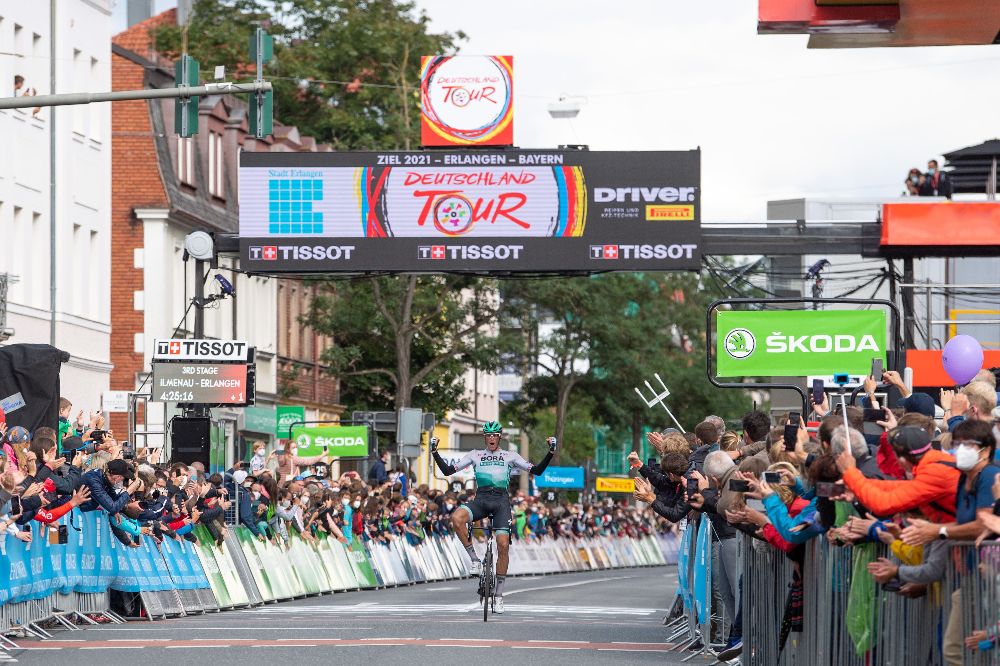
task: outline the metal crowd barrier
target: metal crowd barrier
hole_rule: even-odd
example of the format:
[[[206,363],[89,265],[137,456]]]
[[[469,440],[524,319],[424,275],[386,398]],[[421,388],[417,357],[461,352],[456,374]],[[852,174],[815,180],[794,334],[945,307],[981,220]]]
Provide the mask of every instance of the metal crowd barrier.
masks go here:
[[[87,527],[96,538],[91,546],[84,546],[82,535],[76,550],[52,551],[62,547],[43,545],[41,553],[17,550],[18,559],[41,571],[43,561],[66,559],[51,575],[73,569],[72,558],[88,554],[93,546],[103,556],[87,560],[94,569],[83,576],[88,581],[107,580],[109,587],[142,602],[143,619],[149,620],[249,606],[295,598],[346,590],[368,589],[468,577],[470,570],[468,557],[456,536],[430,536],[417,546],[400,537],[388,544],[355,542],[351,548],[325,536],[310,544],[294,534],[287,549],[268,542],[259,542],[244,527],[227,527],[223,547],[217,546],[204,526],[194,529],[197,545],[167,541],[158,547],[148,542],[132,550],[109,541],[107,530],[96,515],[87,515]],[[677,558],[679,541],[675,534],[637,539],[607,537],[521,540],[511,547],[510,576],[663,565]],[[39,587],[40,598],[23,600],[24,588],[7,603],[0,603],[0,650],[16,645],[6,635],[17,634],[34,638],[50,638],[53,625],[73,631],[80,624],[93,624],[99,615],[111,622],[125,622],[112,611],[111,591],[61,593],[59,579],[32,579]]]
[[[806,663],[818,666],[936,666],[955,662],[972,666],[1000,666],[1000,645],[986,650],[967,650],[964,639],[975,630],[997,629],[1000,618],[1000,542],[987,543],[977,549],[973,544],[951,543],[945,579],[927,586],[924,597],[910,599],[880,586],[870,579],[865,564],[881,556],[893,559],[884,545],[872,543],[851,547],[831,546],[823,537],[806,543],[802,568],[803,590],[802,631],[789,633],[783,652],[779,650],[779,640],[794,564],[784,553],[744,535],[743,584],[743,666]],[[944,644],[954,598],[962,623],[955,635],[959,649],[948,662]],[[848,628],[849,615],[852,619],[853,634]]]

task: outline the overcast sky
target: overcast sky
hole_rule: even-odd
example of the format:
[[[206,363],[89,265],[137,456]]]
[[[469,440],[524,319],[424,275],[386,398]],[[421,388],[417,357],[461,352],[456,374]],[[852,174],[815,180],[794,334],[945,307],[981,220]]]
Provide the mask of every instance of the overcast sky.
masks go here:
[[[764,220],[767,200],[798,197],[876,198],[898,196],[910,166],[925,167],[928,158],[1000,135],[1000,88],[995,82],[1000,63],[997,46],[808,51],[805,36],[757,36],[756,3],[751,0],[716,0],[693,3],[635,0],[616,3],[592,0],[509,0],[501,4],[466,0],[418,0],[417,4],[430,15],[434,31],[465,31],[469,37],[461,52],[515,56],[515,143],[522,147],[551,147],[565,143],[586,143],[594,150],[650,150],[703,148],[703,221]],[[562,94],[585,98],[579,117],[572,121],[550,119],[546,106]],[[116,28],[124,29],[124,2],[118,2]],[[157,11],[174,4],[168,0],[157,0]]]

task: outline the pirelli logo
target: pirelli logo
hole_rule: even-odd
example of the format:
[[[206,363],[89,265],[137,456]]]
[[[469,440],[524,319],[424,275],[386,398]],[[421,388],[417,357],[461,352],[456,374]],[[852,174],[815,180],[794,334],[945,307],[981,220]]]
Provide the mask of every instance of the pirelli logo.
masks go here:
[[[687,205],[646,205],[646,221],[690,221],[695,219],[695,208],[692,203]]]

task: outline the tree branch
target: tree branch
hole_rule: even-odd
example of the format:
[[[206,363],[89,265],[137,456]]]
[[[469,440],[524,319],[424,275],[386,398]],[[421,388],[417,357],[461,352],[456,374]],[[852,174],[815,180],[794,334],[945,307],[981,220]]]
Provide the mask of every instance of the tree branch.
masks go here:
[[[383,300],[379,283],[379,278],[372,278],[372,284],[373,298],[377,307],[380,312],[386,319],[392,329],[398,329],[398,324],[394,317],[389,312]]]
[[[363,370],[338,372],[337,376],[341,378],[348,377],[354,377],[366,375],[379,374],[385,375],[391,379],[394,385],[398,386],[398,380],[394,372],[384,369],[367,369]]]
[[[419,384],[428,376],[431,371],[456,355],[454,351],[449,351],[438,355],[432,359],[418,371],[412,375],[412,385],[415,386]]]

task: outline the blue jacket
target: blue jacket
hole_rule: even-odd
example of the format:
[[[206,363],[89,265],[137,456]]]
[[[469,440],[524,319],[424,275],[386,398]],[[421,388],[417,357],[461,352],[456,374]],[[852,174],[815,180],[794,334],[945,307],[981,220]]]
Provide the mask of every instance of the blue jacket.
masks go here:
[[[251,495],[249,491],[241,487],[237,487],[229,473],[224,476],[224,484],[228,492],[228,496],[230,500],[238,501],[238,514],[240,523],[249,529],[255,537],[261,536],[254,514],[252,512],[251,499]]]
[[[388,477],[385,466],[381,459],[376,459],[372,465],[368,473],[368,479],[375,481],[378,486],[388,481]]]
[[[819,523],[816,511],[816,498],[811,499],[809,504],[795,518],[789,515],[787,508],[775,492],[763,499],[768,518],[781,537],[792,544],[801,544],[826,532],[825,528]],[[796,529],[804,525],[803,529]]]
[[[128,494],[123,492],[113,496],[114,490],[108,483],[103,470],[95,469],[84,474],[81,478],[81,484],[89,488],[91,495],[91,500],[79,507],[82,512],[94,511],[100,508],[105,510],[108,514],[113,515],[120,513],[131,500]]]

